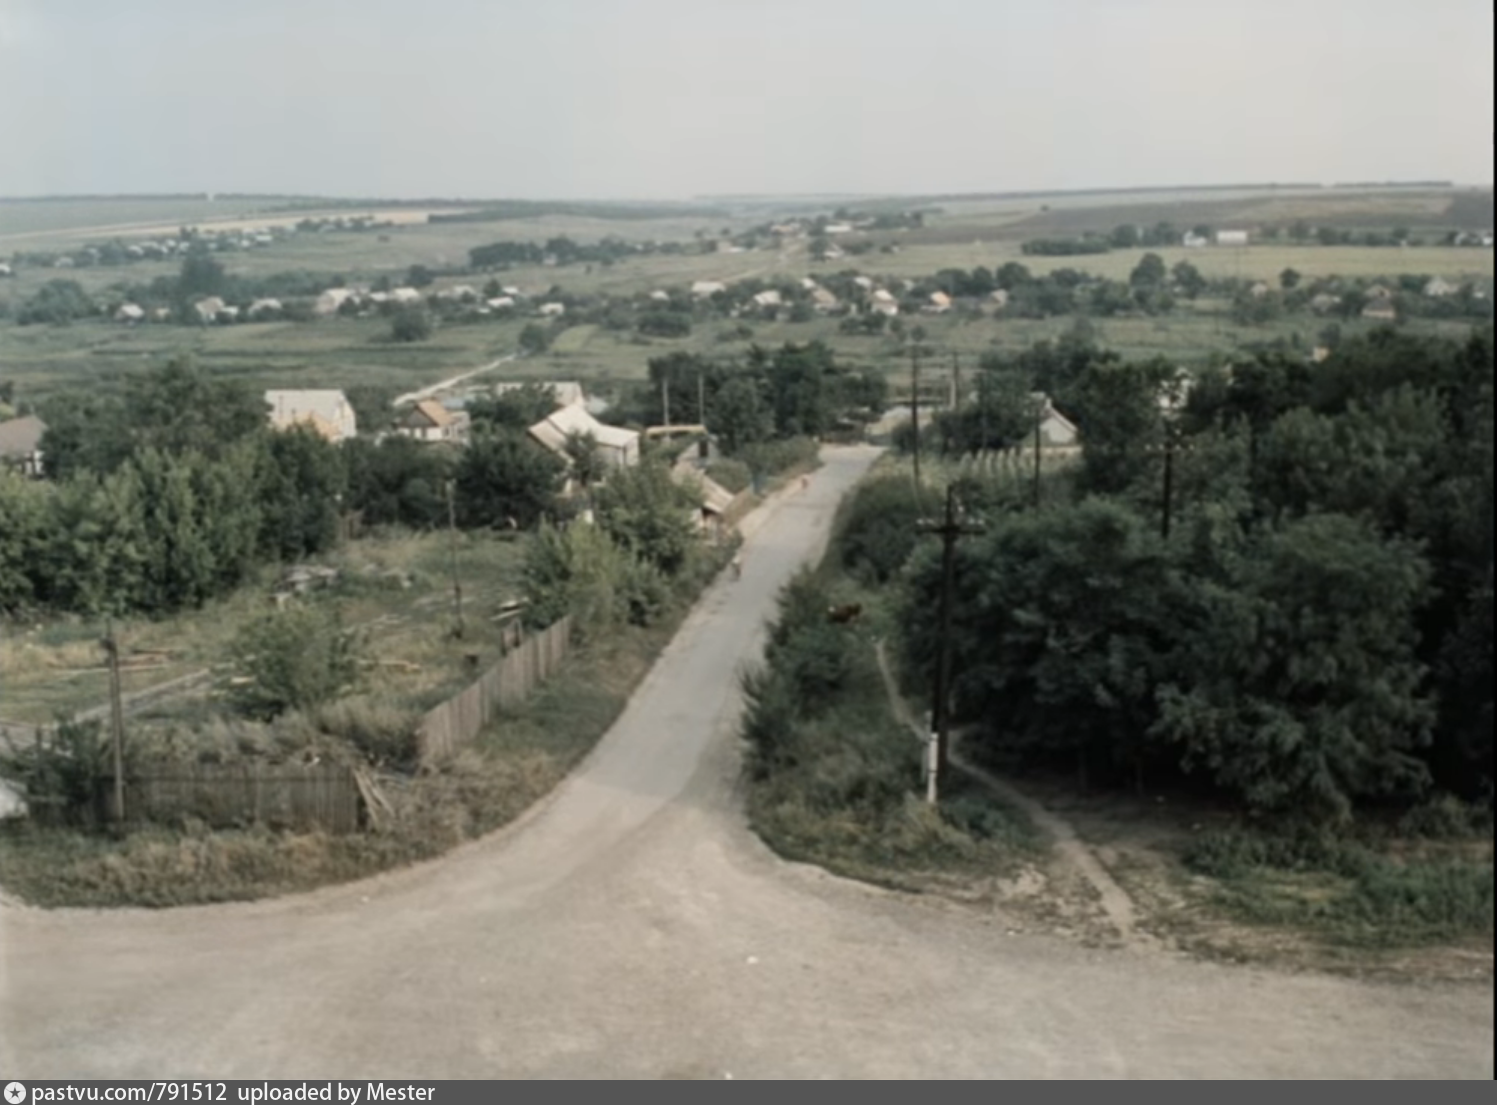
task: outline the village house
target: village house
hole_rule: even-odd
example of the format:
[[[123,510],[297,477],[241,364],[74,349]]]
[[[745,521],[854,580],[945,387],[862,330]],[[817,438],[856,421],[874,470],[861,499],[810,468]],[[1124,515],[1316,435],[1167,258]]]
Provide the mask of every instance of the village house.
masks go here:
[[[42,453],[40,447],[41,439],[47,428],[44,422],[36,416],[26,416],[0,422],[0,464],[17,470],[23,475],[39,479],[43,474]]]
[[[1397,321],[1397,309],[1392,297],[1387,298],[1370,298],[1360,313],[1362,318],[1377,321]]]
[[[694,282],[691,287],[691,294],[697,298],[706,298],[718,293],[726,291],[726,285],[720,282],[703,280]]]
[[[337,443],[353,438],[357,432],[355,413],[342,390],[268,390],[263,394],[269,409],[270,425],[277,430],[287,430],[299,425],[308,425],[330,442]]]
[[[948,312],[952,305],[951,297],[942,291],[938,290],[930,294],[928,304],[923,308],[927,313],[938,314]]]
[[[1342,303],[1341,297],[1330,293],[1323,292],[1316,295],[1308,302],[1312,311],[1318,314],[1326,314],[1336,310]]]
[[[144,320],[146,316],[145,310],[135,303],[127,302],[120,305],[114,316],[115,320],[123,323],[132,324],[138,323]]]
[[[564,316],[566,308],[564,304],[559,302],[548,302],[540,305],[537,311],[538,315],[542,317],[549,317],[554,318]]]
[[[769,289],[755,294],[752,298],[753,303],[760,308],[774,308],[782,305],[782,298],[779,290]]]
[[[279,315],[283,309],[281,301],[274,298],[262,298],[252,302],[248,308],[246,314],[249,319],[263,319]]]
[[[610,467],[618,468],[634,466],[639,460],[639,432],[601,423],[579,405],[566,405],[561,407],[528,429],[529,435],[541,445],[560,456],[567,457],[567,441],[572,434],[591,435],[601,456]]]
[[[217,321],[226,305],[222,298],[215,296],[196,301],[192,306],[200,323],[206,325]]]
[[[1217,246],[1243,247],[1249,245],[1249,232],[1245,230],[1225,229],[1216,231],[1215,240]]]
[[[345,288],[330,288],[319,295],[314,305],[314,310],[317,315],[326,317],[338,313],[346,303],[351,301],[356,303],[359,295],[356,290]]]
[[[435,399],[423,399],[397,417],[396,432],[418,441],[430,443],[465,443],[468,437],[470,424],[469,415],[464,410],[449,410]]]
[[[1423,288],[1423,294],[1428,297],[1438,298],[1447,297],[1454,294],[1458,291],[1458,287],[1437,276],[1428,281]]]
[[[898,316],[899,310],[897,301],[893,294],[884,289],[878,289],[871,295],[871,309],[888,317]]]

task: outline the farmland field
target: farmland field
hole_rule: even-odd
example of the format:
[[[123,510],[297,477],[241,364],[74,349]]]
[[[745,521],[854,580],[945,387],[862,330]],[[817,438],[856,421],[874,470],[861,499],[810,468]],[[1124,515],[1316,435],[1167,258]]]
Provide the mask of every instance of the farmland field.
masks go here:
[[[491,274],[466,271],[469,249],[499,240],[543,241],[563,234],[580,243],[606,238],[687,243],[779,218],[773,205],[743,203],[734,216],[675,215],[612,219],[557,214],[476,222],[410,223],[364,232],[301,233],[258,249],[215,254],[230,274],[256,278],[286,272],[313,273],[359,285],[384,277],[400,283],[413,263],[438,272],[436,287],[487,282],[491,275],[533,297],[552,293],[628,295],[705,280],[789,280],[854,270],[889,279],[924,277],[946,268],[997,267],[1016,260],[1038,274],[1066,268],[1124,280],[1147,250],[1139,248],[1078,257],[1025,256],[1019,247],[1028,238],[1168,219],[1178,226],[1208,220],[1217,226],[1297,218],[1381,226],[1475,225],[1491,214],[1491,191],[1285,191],[1223,191],[910,200],[928,211],[923,228],[868,233],[872,253],[813,262],[805,238],[788,240],[783,248],[740,252],[689,252],[628,257],[609,265],[523,266]],[[212,373],[263,386],[344,387],[363,382],[413,389],[468,370],[513,351],[526,318],[444,325],[425,343],[393,343],[386,319],[362,318],[210,327],[122,326],[96,319],[61,327],[17,325],[0,317],[0,372],[32,400],[77,384],[110,387],[125,373],[189,351]],[[826,340],[851,364],[894,369],[903,364],[899,340],[843,335],[832,318],[799,323],[750,321],[747,340],[725,320],[698,322],[688,337],[667,340],[584,325],[563,329],[547,355],[516,362],[511,375],[578,378],[597,386],[644,377],[649,359],[672,349],[719,355],[787,341]],[[1491,282],[1494,271],[1492,250],[1427,246],[1403,248],[1298,245],[1280,241],[1241,248],[1156,248],[1168,266],[1187,259],[1207,276],[1268,280],[1290,267],[1308,277],[1376,278],[1412,274]],[[0,203],[0,253],[51,246],[62,248],[108,238],[85,228],[134,222],[173,225],[211,215],[288,217],[286,200],[126,199]],[[1116,318],[1098,323],[1100,339],[1129,357],[1161,355],[1192,362],[1217,359],[1238,348],[1296,335],[1309,345],[1326,320],[1296,315],[1259,328],[1234,325],[1220,304],[1203,301],[1156,318]],[[106,307],[157,278],[175,275],[181,262],[167,260],[61,270],[18,265],[14,277],[0,281],[0,301],[19,306],[52,278],[75,280]],[[1072,321],[979,318],[957,314],[916,319],[939,350],[971,358],[992,350],[1015,350],[1066,331]],[[1358,321],[1341,325],[1346,334],[1367,328]],[[1412,322],[1413,329],[1438,330],[1437,324]],[[5,238],[14,234],[38,235],[19,243]]]

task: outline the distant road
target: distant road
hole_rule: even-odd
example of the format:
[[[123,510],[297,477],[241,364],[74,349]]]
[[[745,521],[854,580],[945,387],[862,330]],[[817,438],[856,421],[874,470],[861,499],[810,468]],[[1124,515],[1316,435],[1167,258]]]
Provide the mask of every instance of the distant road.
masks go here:
[[[492,370],[504,364],[518,360],[518,354],[509,354],[485,365],[424,388],[396,397],[392,402],[392,406],[398,407],[407,403],[416,402],[427,398],[473,377]]]

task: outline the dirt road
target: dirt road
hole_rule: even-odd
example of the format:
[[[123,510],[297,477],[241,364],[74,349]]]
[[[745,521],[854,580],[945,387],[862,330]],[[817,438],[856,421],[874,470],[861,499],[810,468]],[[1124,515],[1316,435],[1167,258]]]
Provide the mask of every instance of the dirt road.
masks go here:
[[[1492,988],[1391,988],[1192,962],[1163,952],[1090,950],[1042,935],[1012,935],[1003,918],[878,891],[775,860],[744,827],[735,790],[735,672],[757,649],[776,588],[823,540],[834,502],[873,457],[869,449],[834,450],[808,490],[787,496],[751,535],[741,581],[726,578],[708,595],[592,758],[542,807],[511,828],[432,863],[365,882],[278,901],[158,912],[0,910],[0,1067],[9,1077],[548,1078],[1482,1077],[1492,1075]]]

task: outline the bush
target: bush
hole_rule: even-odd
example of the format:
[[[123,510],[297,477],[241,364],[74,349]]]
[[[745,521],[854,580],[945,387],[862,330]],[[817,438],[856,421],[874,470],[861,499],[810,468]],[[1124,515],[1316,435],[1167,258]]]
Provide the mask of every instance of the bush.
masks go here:
[[[922,514],[908,480],[901,476],[886,476],[866,481],[858,487],[843,508],[837,544],[842,566],[865,583],[885,583],[901,569],[919,541],[916,524]]]
[[[37,821],[51,824],[92,825],[99,812],[97,804],[106,781],[112,774],[109,745],[102,736],[102,724],[96,720],[79,722],[62,720],[54,729],[43,729],[37,742],[0,752],[0,771],[23,787],[30,815]]]
[[[397,342],[408,343],[423,341],[430,337],[433,327],[431,317],[423,307],[406,307],[397,311],[393,316],[391,322],[391,339]]]
[[[362,641],[352,632],[344,629],[337,614],[328,614],[306,606],[292,606],[245,625],[231,645],[231,674],[224,691],[234,707],[245,715],[268,720],[293,709],[307,711],[331,701],[357,682]]]

